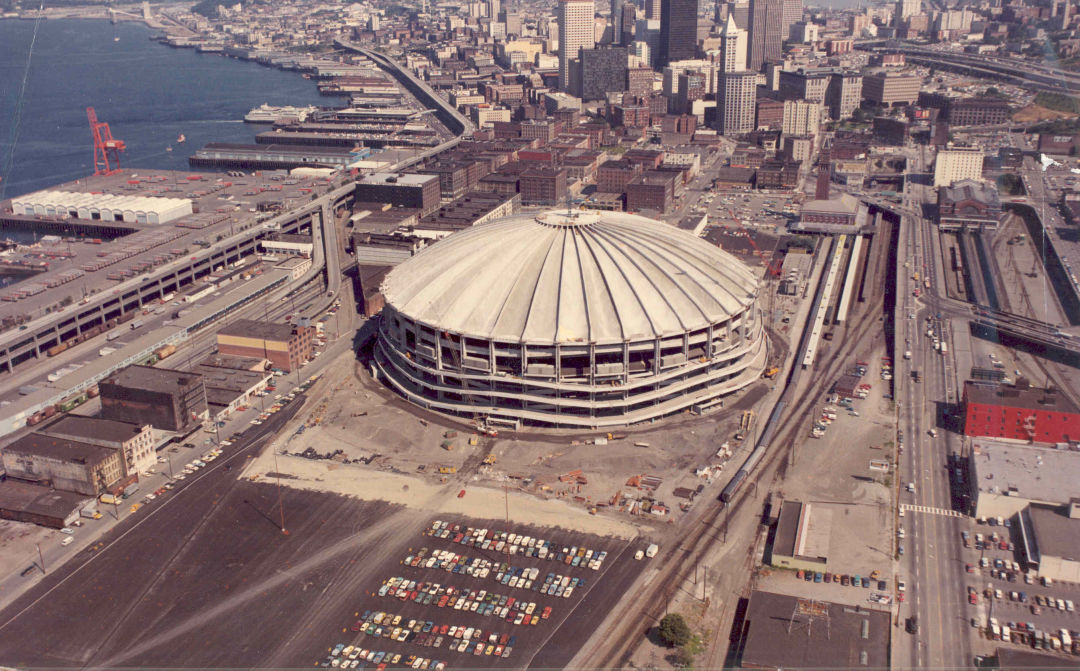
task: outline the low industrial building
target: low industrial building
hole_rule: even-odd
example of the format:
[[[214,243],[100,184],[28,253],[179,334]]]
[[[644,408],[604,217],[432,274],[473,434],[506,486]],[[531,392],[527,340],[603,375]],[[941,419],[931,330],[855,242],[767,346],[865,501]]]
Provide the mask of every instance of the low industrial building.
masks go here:
[[[213,355],[199,363],[195,370],[203,377],[210,417],[215,421],[222,421],[242,406],[250,404],[255,400],[256,394],[266,388],[275,375],[266,368],[266,359],[231,356]]]
[[[982,230],[996,230],[1002,212],[1001,203],[997,188],[989,182],[970,179],[965,179],[940,188],[938,195],[939,226],[943,231]]]
[[[87,443],[32,432],[2,449],[2,461],[7,476],[28,482],[51,486],[56,489],[95,497],[124,480],[125,471],[121,451]]]
[[[186,434],[198,427],[207,417],[205,389],[201,377],[197,374],[185,371],[145,366],[130,366],[112,374],[99,383],[102,412],[103,418],[138,424],[151,424],[156,430]]]
[[[986,439],[977,439],[972,441],[968,464],[969,493],[972,503],[972,513],[979,518],[1011,517],[1033,503],[1054,506],[1068,505],[1071,500],[1080,497],[1080,484],[1074,475],[1080,468],[1080,453],[1071,450],[1022,445]]]
[[[964,419],[964,434],[968,436],[1001,438],[1034,443],[1054,444],[1080,440],[1080,410],[1066,397],[1055,390],[1031,387],[1023,377],[1013,385],[997,384],[969,380],[965,382],[962,397],[962,412]]]
[[[44,190],[20,196],[11,200],[12,211],[18,215],[56,217],[67,217],[97,221],[111,221],[138,224],[159,225],[169,223],[193,213],[193,204],[190,199],[95,193],[86,193],[56,190]]]
[[[60,529],[68,526],[80,517],[80,510],[89,502],[86,497],[76,493],[56,490],[46,486],[10,480],[0,481],[0,519],[5,519]]]
[[[155,442],[152,427],[148,424],[137,424],[100,418],[67,414],[56,420],[37,429],[37,433],[57,438],[82,442],[118,450],[123,454],[124,475],[146,472],[156,464]]]
[[[440,207],[436,211],[421,218],[415,228],[417,235],[427,238],[440,238],[460,230],[492,221],[515,213],[521,208],[521,194],[502,194],[486,192],[470,192],[457,199]]]
[[[739,667],[750,669],[845,669],[849,668],[888,669],[890,664],[889,654],[891,630],[891,617],[889,612],[762,591],[753,591],[738,631]]]
[[[1030,505],[1019,514],[1019,529],[1025,557],[1029,568],[1035,570],[1041,577],[1063,582],[1080,583],[1080,499],[1074,499],[1066,505],[1060,506]]]
[[[374,173],[364,177],[356,182],[355,197],[360,202],[386,203],[396,206],[418,209],[421,215],[426,215],[438,209],[441,199],[441,190],[439,176],[424,174],[386,173]]]
[[[815,507],[810,503],[803,503],[796,501],[784,501],[781,505],[772,547],[770,564],[776,568],[799,569],[825,572],[827,566],[832,520],[832,511],[826,508]]]
[[[311,257],[313,252],[313,237],[309,235],[279,233],[262,240],[262,247],[267,253]]]
[[[314,344],[314,329],[310,327],[279,323],[242,319],[220,329],[217,334],[218,353],[222,354],[243,357],[261,357],[269,360],[272,366],[286,372],[292,372],[301,365],[303,361],[310,360]]]

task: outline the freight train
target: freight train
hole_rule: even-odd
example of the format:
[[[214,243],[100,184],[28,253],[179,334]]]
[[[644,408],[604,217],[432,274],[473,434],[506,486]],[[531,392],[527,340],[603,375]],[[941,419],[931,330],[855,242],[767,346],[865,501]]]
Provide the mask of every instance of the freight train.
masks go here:
[[[27,426],[33,426],[60,413],[66,413],[81,405],[90,399],[98,396],[99,392],[99,388],[95,385],[84,391],[75,394],[53,405],[48,406],[30,416],[27,420]]]
[[[725,504],[730,503],[745,481],[758,465],[767,451],[777,429],[787,402],[781,399],[775,406],[765,427],[754,449],[722,491],[720,497]]]

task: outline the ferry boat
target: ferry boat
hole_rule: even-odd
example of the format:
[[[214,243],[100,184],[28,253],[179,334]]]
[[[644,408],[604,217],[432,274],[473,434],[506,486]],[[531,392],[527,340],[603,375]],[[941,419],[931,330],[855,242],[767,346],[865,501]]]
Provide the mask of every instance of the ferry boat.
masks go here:
[[[265,104],[251,110],[245,117],[245,121],[251,123],[272,123],[286,119],[295,119],[302,122],[317,109],[315,106],[301,107],[285,106],[274,106],[264,103]]]

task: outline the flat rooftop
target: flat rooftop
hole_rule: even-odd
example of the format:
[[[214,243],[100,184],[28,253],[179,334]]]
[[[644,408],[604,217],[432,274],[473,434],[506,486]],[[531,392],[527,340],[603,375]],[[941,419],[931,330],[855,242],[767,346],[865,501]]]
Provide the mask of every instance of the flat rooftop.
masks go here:
[[[114,373],[102,382],[109,383],[129,388],[155,392],[172,393],[179,387],[187,386],[199,381],[200,375],[191,372],[165,368],[157,368],[146,366],[129,366]]]
[[[1009,443],[982,438],[974,438],[972,444],[972,481],[977,484],[979,492],[1003,495],[1019,496],[1025,499],[1055,503],[1064,503],[1075,497],[1080,497],[1080,482],[1075,475],[1080,467],[1080,453],[1071,451]]]
[[[1072,561],[1080,561],[1080,519],[1068,518],[1067,507],[1054,507],[1039,505],[1033,505],[1028,507],[1028,518],[1031,522],[1040,554],[1063,558]]]
[[[88,441],[103,441],[120,443],[128,440],[142,432],[143,427],[137,424],[101,418],[66,414],[57,420],[36,429],[37,433],[56,436],[73,437],[80,437]]]
[[[751,594],[745,617],[745,633],[741,663],[742,667],[821,669],[856,668],[885,669],[889,667],[890,615],[887,611],[871,610],[857,606],[847,606],[824,601],[814,601],[770,592],[756,591]]]
[[[986,405],[1011,407],[1052,412],[1080,414],[1080,410],[1061,393],[1048,393],[1045,389],[1030,387],[1026,388],[1008,385],[992,385],[968,380],[964,386],[964,394],[968,402]]]
[[[218,330],[218,335],[252,338],[257,338],[270,341],[281,342],[287,342],[292,338],[294,327],[288,324],[246,319],[242,319],[225,326]]]
[[[86,496],[70,492],[60,491],[41,485],[9,479],[0,482],[0,510],[52,518],[62,521],[84,502],[90,499]]]
[[[63,461],[82,461],[87,464],[96,464],[109,458],[114,453],[114,449],[77,441],[35,433],[31,433],[2,448],[4,452],[27,454]]]
[[[357,184],[372,185],[387,184],[401,186],[421,186],[433,180],[437,181],[439,179],[437,175],[427,174],[403,173],[373,173],[364,177]]]

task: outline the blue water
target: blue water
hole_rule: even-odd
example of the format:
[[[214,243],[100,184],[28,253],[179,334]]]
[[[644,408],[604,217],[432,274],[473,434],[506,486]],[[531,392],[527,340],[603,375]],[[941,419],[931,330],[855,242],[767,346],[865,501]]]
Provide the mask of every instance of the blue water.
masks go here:
[[[93,172],[93,152],[86,108],[93,105],[100,121],[108,122],[114,138],[125,140],[128,149],[121,157],[122,167],[188,170],[187,157],[208,142],[254,142],[254,135],[268,126],[245,124],[241,120],[250,109],[265,102],[274,105],[337,104],[339,99],[319,96],[315,83],[297,74],[212,54],[200,54],[191,49],[175,49],[148,39],[153,32],[142,24],[124,23],[115,25],[103,20],[45,20],[38,23],[37,38],[30,53],[35,21],[0,20],[0,179],[0,200],[83,177]],[[184,144],[175,143],[180,132],[187,136]],[[25,73],[27,85],[20,96]]]

